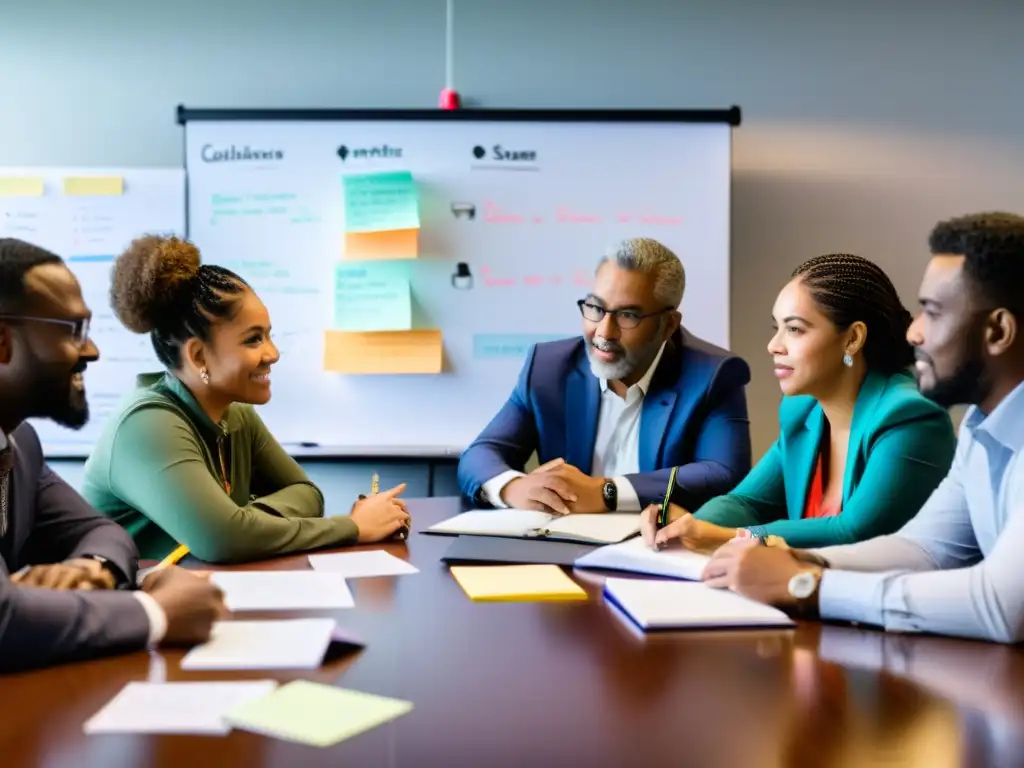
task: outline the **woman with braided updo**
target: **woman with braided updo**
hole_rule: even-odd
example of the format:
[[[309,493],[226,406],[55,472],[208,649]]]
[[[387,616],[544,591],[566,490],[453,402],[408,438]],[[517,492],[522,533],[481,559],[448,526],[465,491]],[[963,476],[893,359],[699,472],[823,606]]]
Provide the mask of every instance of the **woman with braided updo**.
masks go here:
[[[780,437],[734,491],[706,503],[693,514],[676,506],[670,509],[671,524],[656,531],[656,509],[644,510],[643,534],[655,546],[678,538],[688,548],[708,551],[739,535],[751,535],[769,543],[774,536],[791,546],[805,548],[850,543],[895,531],[914,515],[950,469],[955,448],[955,436],[948,412],[920,395],[910,369],[915,357],[906,335],[912,319],[883,270],[868,260],[853,255],[837,254],[815,257],[799,266],[778,296],[773,310],[774,332],[768,347],[784,397],[779,409]]]
[[[101,512],[122,524],[135,539],[142,559],[161,559],[184,548],[200,559],[212,562],[243,561],[315,548],[382,540],[410,522],[402,500],[396,498],[405,484],[356,502],[350,515],[325,518],[323,495],[269,432],[252,406],[265,403],[271,398],[271,369],[280,357],[272,339],[267,309],[243,278],[221,266],[201,265],[199,251],[190,243],[174,237],[145,236],[134,241],[114,263],[110,296],[115,314],[130,331],[148,334],[165,372],[140,376],[137,388],[107,424],[86,466],[83,495]]]

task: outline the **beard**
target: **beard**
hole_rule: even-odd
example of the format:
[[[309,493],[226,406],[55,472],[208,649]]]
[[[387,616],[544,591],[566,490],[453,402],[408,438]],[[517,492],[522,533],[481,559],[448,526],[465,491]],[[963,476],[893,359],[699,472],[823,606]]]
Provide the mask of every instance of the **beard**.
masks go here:
[[[72,381],[75,374],[81,374],[85,368],[85,364],[81,363],[72,369],[50,363],[36,362],[38,373],[32,388],[31,413],[39,418],[47,418],[62,426],[76,430],[80,429],[89,421],[89,411],[85,391],[74,386]]]
[[[628,350],[616,341],[606,339],[596,335],[587,345],[586,350],[592,373],[598,378],[613,381],[625,379],[636,373],[641,366],[649,365],[663,342],[656,335],[651,341],[634,350]],[[607,362],[594,358],[594,347],[618,355],[618,359],[613,362]]]
[[[952,375],[942,378],[936,376],[932,387],[920,389],[922,395],[944,408],[962,404],[976,404],[983,401],[991,392],[992,384],[980,352],[974,352],[960,363]],[[934,366],[929,358],[925,360],[935,372]]]

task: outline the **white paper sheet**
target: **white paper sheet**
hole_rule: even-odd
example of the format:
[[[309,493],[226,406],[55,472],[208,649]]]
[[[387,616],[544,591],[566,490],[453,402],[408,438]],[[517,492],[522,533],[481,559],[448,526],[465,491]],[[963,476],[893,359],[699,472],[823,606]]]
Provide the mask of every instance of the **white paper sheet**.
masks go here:
[[[272,680],[255,681],[193,682],[152,683],[146,682],[130,682],[100,710],[84,724],[83,730],[87,734],[116,733],[150,733],[223,735],[229,733],[232,727],[223,720],[223,716],[237,707],[270,694],[277,687],[277,682]]]
[[[315,571],[332,573],[344,578],[358,578],[414,574],[420,572],[413,565],[383,550],[330,554],[308,555],[310,565]]]
[[[208,642],[195,647],[182,658],[181,665],[182,670],[296,669],[310,669],[319,667],[330,642],[336,623],[332,618],[318,618],[271,621],[228,621],[215,623],[211,638]]]
[[[264,571],[212,572],[210,580],[224,591],[226,605],[232,612],[251,611],[341,609],[354,607],[354,601],[350,590],[341,574],[302,570],[296,571]]]

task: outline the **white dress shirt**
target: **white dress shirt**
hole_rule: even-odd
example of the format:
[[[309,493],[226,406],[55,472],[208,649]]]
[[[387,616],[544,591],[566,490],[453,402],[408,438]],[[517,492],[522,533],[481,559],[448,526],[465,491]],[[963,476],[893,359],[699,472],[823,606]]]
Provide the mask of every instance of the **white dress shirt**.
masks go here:
[[[639,512],[641,508],[637,493],[625,475],[639,473],[639,447],[642,404],[665,348],[663,343],[646,373],[639,381],[629,387],[623,397],[613,391],[607,379],[599,379],[601,393],[592,462],[591,477],[609,477],[617,488],[617,512]],[[485,482],[482,487],[484,497],[495,507],[507,507],[500,495],[501,490],[511,481],[524,475],[522,471],[508,470]]]
[[[1024,585],[1020,564],[1024,539],[1024,386],[1020,384],[987,417],[974,406],[965,414],[951,470],[918,513],[896,533],[858,543],[813,550],[829,562],[820,584],[819,607],[822,618],[864,622],[903,632],[929,632],[1007,642],[1024,641]]]

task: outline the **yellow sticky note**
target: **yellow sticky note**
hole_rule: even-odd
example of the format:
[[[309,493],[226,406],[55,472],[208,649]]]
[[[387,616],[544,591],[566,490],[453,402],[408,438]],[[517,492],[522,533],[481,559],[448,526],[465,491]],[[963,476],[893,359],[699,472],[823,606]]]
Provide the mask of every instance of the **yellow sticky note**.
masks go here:
[[[110,177],[65,177],[63,181],[63,193],[70,196],[118,196],[123,194],[124,188],[124,178],[119,176]]]
[[[348,374],[440,374],[443,368],[443,347],[441,330],[424,330],[388,331],[325,331],[324,371]]]
[[[414,708],[411,702],[301,680],[297,680],[279,687],[272,693],[260,699],[249,701],[226,714],[223,720],[233,727],[294,742],[321,747],[333,745],[406,714]]]
[[[450,568],[450,572],[468,596],[474,601],[491,602],[587,600],[587,593],[556,565],[515,565],[511,566],[455,566]]]
[[[418,228],[365,232],[351,232],[345,234],[343,245],[343,259],[348,260],[373,260],[412,259],[418,257]]]
[[[43,195],[45,187],[43,178],[17,177],[0,177],[0,197],[38,197]]]

